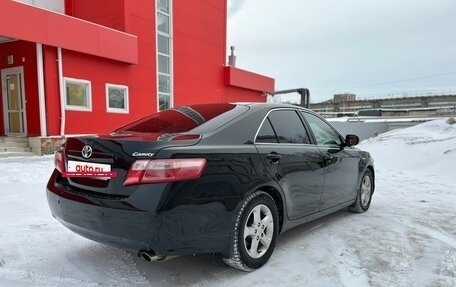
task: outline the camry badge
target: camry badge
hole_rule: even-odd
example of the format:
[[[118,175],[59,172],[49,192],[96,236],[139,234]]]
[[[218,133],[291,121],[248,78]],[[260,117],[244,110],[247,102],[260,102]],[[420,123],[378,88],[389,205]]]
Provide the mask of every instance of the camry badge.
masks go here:
[[[153,157],[154,155],[154,153],[138,152],[134,152],[132,155],[132,156],[137,157]]]
[[[92,150],[91,146],[87,145],[83,147],[82,152],[81,152],[83,157],[86,159],[90,158],[92,155]]]

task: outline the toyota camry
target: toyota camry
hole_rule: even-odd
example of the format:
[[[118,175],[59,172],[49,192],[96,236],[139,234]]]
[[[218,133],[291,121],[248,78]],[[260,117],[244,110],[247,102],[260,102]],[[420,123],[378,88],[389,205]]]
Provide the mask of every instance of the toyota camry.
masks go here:
[[[251,271],[263,266],[271,257],[278,235],[296,226],[345,208],[360,214],[369,208],[374,190],[374,165],[369,153],[354,147],[360,141],[356,135],[343,136],[324,119],[312,111],[291,105],[265,104],[239,104],[223,103],[177,107],[148,116],[104,135],[68,138],[63,147],[55,153],[55,168],[47,185],[47,198],[52,215],[70,230],[92,240],[133,251],[148,261],[163,260],[168,256],[203,253],[213,253],[222,257],[225,263],[240,270]]]

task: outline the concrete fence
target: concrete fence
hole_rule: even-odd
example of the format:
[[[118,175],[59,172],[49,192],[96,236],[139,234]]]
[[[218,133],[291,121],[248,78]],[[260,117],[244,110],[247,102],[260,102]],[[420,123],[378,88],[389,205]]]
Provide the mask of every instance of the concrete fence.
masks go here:
[[[416,118],[412,119],[404,118],[391,118],[387,119],[377,118],[364,118],[348,117],[346,118],[330,118],[326,119],[344,136],[348,134],[354,134],[358,136],[360,140],[364,140],[378,135],[385,132],[396,129],[409,127],[428,121],[436,119],[437,118]]]

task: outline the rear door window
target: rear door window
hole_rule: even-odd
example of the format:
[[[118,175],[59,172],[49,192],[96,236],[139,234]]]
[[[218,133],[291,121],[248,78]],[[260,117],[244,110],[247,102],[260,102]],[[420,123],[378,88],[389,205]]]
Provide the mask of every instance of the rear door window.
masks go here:
[[[266,118],[262,125],[262,126],[259,131],[256,139],[256,143],[278,143],[278,140],[276,135],[274,131],[268,118]]]
[[[300,118],[296,111],[292,110],[277,110],[271,112],[268,117],[273,129],[277,136],[279,143],[300,144],[311,144],[310,139]]]

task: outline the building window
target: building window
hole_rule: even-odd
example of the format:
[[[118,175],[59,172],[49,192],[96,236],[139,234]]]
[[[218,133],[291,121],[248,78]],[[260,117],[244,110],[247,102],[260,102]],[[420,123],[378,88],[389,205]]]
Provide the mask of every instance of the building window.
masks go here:
[[[90,81],[77,79],[68,78],[64,78],[65,88],[65,107],[67,110],[90,111],[92,110],[91,101],[91,85]]]
[[[106,95],[107,111],[115,113],[129,113],[129,103],[128,88],[127,86],[110,84],[106,84]]]
[[[172,64],[173,66],[172,56],[172,0],[156,0],[157,5],[156,9],[157,13],[157,74],[158,100],[158,109],[159,111],[167,109],[173,106],[173,91],[172,87],[173,83],[172,72]]]

